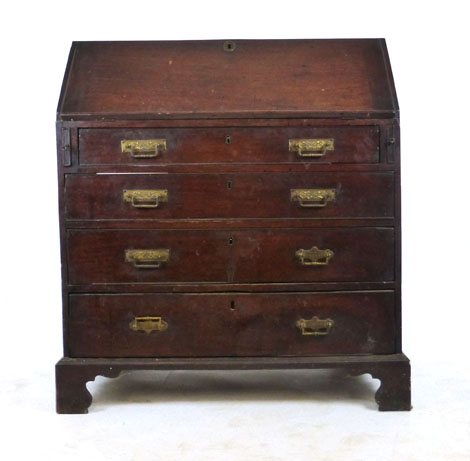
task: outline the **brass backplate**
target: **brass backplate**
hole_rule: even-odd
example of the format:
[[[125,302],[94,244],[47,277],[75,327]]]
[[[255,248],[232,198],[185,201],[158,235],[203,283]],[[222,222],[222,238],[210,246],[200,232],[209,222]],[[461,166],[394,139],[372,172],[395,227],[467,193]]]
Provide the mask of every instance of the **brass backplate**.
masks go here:
[[[315,246],[308,250],[300,249],[296,251],[295,255],[299,260],[302,265],[313,266],[324,266],[329,264],[330,259],[334,256],[334,252],[329,249],[322,250]]]
[[[322,207],[326,206],[327,202],[335,201],[336,197],[336,189],[291,189],[291,201],[295,202],[296,201],[303,207]]]
[[[305,319],[301,319],[297,321],[296,325],[301,331],[303,335],[324,336],[329,334],[331,329],[334,325],[334,321],[331,319],[320,319],[315,316],[309,320]]]
[[[159,332],[167,330],[168,326],[168,323],[164,321],[161,317],[136,317],[129,325],[130,329],[134,331],[141,331],[149,334],[156,331]]]
[[[159,153],[166,150],[167,146],[166,139],[149,139],[145,140],[121,140],[121,149],[123,153],[129,153],[133,156],[137,158],[142,157],[153,157],[158,156]]]
[[[170,261],[170,249],[152,249],[148,250],[140,249],[135,250],[133,249],[129,249],[125,251],[125,261],[131,263],[138,268],[156,268],[160,267],[161,263]]]
[[[306,157],[320,157],[324,155],[328,151],[334,151],[334,138],[311,138],[309,139],[289,139],[289,152],[296,152],[299,156]]]
[[[160,203],[168,201],[168,190],[123,190],[123,200],[126,202],[131,203],[132,206],[138,208],[154,208],[158,207]]]

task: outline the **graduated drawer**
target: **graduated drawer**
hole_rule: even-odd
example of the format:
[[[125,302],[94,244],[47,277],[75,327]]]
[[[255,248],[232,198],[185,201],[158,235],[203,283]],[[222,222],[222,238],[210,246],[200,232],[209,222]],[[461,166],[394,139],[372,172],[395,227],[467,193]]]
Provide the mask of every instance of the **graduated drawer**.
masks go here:
[[[68,279],[70,284],[216,282],[222,283],[293,282],[390,281],[394,279],[394,230],[390,228],[316,228],[311,229],[211,230],[71,230],[67,231]]]
[[[335,354],[385,354],[395,352],[394,294],[390,291],[375,292],[347,292],[292,294],[213,294],[207,295],[179,294],[95,295],[70,295],[68,334],[69,356],[74,357],[154,357],[199,356],[273,356]]]
[[[342,173],[314,173],[171,174],[132,174],[82,175],[72,174],[66,176],[66,218],[70,220],[99,220],[128,219],[132,220],[193,219],[280,218],[353,217],[392,217],[394,213],[394,176],[392,172]]]
[[[79,161],[81,165],[105,165],[118,164],[139,165],[213,163],[289,163],[293,162],[360,163],[377,163],[379,159],[379,131],[377,126],[337,126],[333,127],[307,127],[217,128],[154,128],[137,129],[87,128],[79,130]]]

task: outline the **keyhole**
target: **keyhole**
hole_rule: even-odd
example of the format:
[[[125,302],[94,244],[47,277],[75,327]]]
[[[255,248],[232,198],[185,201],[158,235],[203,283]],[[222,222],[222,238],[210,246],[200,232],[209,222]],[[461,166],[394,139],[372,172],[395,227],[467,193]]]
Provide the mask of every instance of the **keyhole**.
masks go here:
[[[228,242],[229,245],[233,245],[234,240],[233,237],[229,237]]]
[[[225,143],[227,144],[231,144],[232,141],[231,136],[227,135],[225,139]]]
[[[227,189],[231,190],[233,186],[232,183],[233,182],[229,180],[228,182],[227,180]]]
[[[235,310],[235,302],[232,300],[230,303],[230,308],[232,311]]]
[[[234,51],[235,47],[236,47],[235,42],[231,41],[225,41],[223,45],[224,50],[230,52]]]

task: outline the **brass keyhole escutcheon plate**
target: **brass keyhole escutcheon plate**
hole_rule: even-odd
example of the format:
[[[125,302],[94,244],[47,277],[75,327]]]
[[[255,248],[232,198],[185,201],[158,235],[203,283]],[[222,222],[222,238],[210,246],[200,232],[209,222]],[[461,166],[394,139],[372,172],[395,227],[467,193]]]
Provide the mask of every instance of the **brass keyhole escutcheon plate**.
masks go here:
[[[236,46],[235,42],[230,40],[224,42],[223,47],[224,51],[231,52],[232,52],[235,50]]]

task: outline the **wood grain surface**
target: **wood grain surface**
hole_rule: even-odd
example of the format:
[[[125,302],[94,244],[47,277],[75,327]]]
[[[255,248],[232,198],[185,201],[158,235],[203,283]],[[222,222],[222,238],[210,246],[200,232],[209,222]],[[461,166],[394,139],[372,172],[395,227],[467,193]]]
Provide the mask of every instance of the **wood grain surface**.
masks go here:
[[[358,39],[354,40],[236,40],[234,51],[224,51],[224,41],[112,42],[77,42],[72,45],[69,63],[69,71],[65,79],[59,106],[59,119],[112,118],[217,118],[236,117],[249,118],[267,116],[335,116],[339,113],[355,117],[393,116],[397,107],[384,41],[375,39]]]
[[[332,354],[365,354],[394,352],[393,305],[393,292],[339,292],[326,294],[267,294],[245,295],[236,294],[200,295],[72,295],[71,303],[70,356],[75,357],[101,357],[268,356]],[[322,336],[303,335],[295,323],[300,319],[310,319],[314,316],[333,320],[334,324],[329,334]],[[135,318],[144,316],[160,316],[168,325],[167,330],[149,333],[131,330],[130,324]]]

